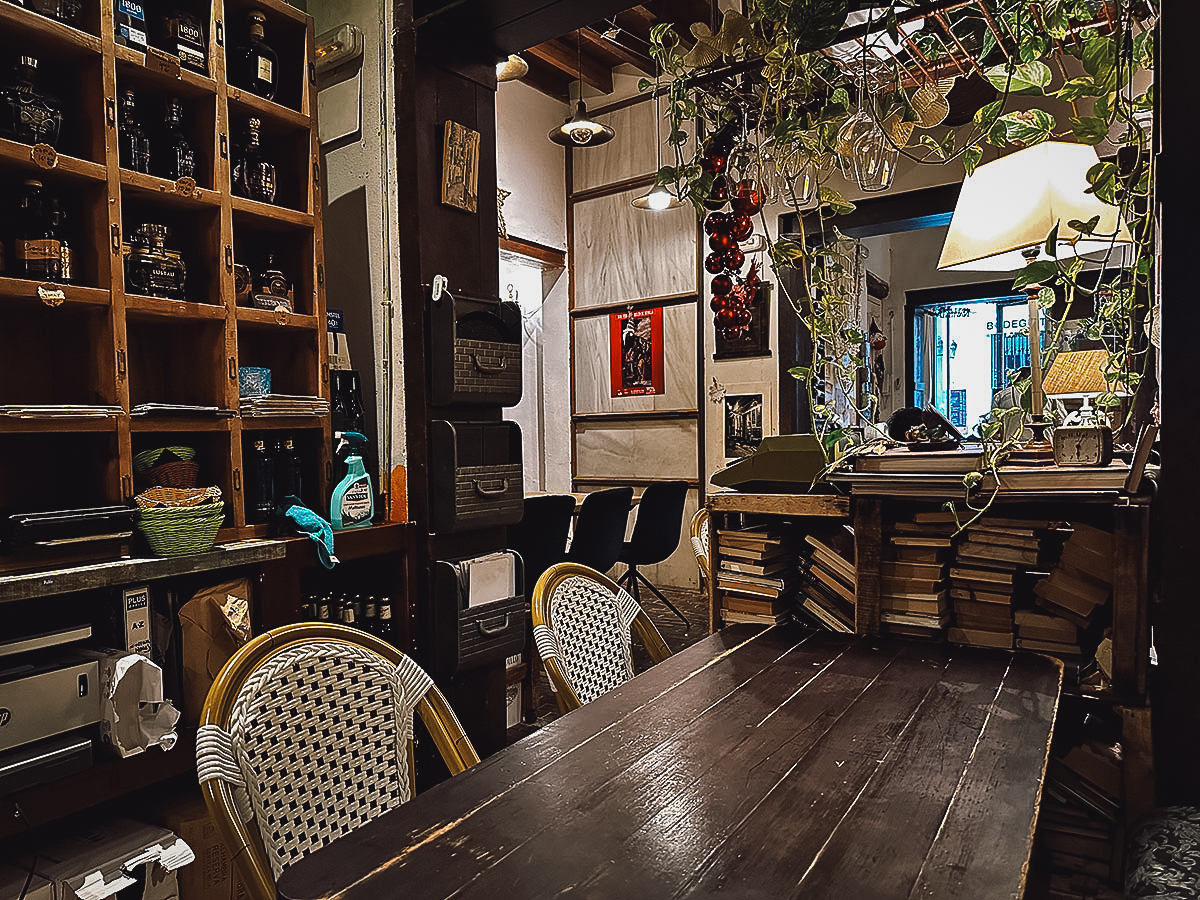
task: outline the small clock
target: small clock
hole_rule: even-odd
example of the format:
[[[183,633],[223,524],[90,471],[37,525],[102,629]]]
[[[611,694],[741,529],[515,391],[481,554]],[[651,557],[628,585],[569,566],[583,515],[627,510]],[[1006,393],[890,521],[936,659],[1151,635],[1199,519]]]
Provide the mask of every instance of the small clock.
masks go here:
[[[1113,437],[1110,427],[1103,425],[1075,425],[1073,426],[1060,426],[1054,430],[1052,440],[1055,465],[1067,467],[1094,466],[1106,466],[1111,462],[1113,451]]]

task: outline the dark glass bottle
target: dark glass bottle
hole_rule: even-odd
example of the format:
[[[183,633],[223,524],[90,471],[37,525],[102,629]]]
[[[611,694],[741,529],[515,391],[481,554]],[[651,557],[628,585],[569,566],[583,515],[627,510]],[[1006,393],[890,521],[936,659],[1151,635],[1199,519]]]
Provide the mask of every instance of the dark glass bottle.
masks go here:
[[[340,611],[340,620],[341,624],[351,627],[357,627],[357,622],[356,611],[353,603],[349,599],[344,599],[341,605]]]
[[[372,596],[367,598],[364,603],[364,614],[360,627],[369,634],[377,635],[379,622],[378,613],[378,604],[376,598]]]
[[[281,502],[290,497],[302,498],[302,462],[300,452],[295,446],[293,438],[288,436],[282,442],[279,454],[277,471],[278,477],[277,481],[278,487],[276,494]]]
[[[128,89],[122,92],[121,103],[121,118],[118,136],[119,162],[122,168],[145,174],[150,174],[151,147],[149,139],[141,125],[138,117],[136,98],[133,91]]]
[[[49,213],[49,204],[44,196],[41,182],[30,180],[25,181],[20,208],[19,229],[16,244],[16,255],[21,277],[33,280],[54,282],[58,281],[61,273],[61,245],[55,236]]]
[[[0,88],[0,138],[30,144],[44,143],[56,147],[62,123],[62,111],[57,99],[36,89],[36,82],[39,63],[37,58],[23,55],[19,57],[14,78]]]
[[[181,9],[173,9],[163,17],[162,26],[165,35],[164,48],[178,57],[185,68],[207,75],[207,49],[204,37],[204,29],[200,17]]]
[[[392,616],[392,605],[390,599],[385,596],[379,599],[378,610],[378,617],[377,636],[382,639],[394,645],[397,637],[395,625]]]
[[[251,474],[247,499],[247,521],[259,523],[269,522],[273,517],[275,510],[274,467],[274,459],[264,440],[260,439],[254,441],[249,470]]]
[[[58,280],[65,284],[73,283],[74,278],[72,259],[72,251],[65,233],[66,228],[65,217],[59,206],[58,198],[51,198],[49,202],[50,234],[53,240],[57,240],[59,244],[59,269]]]
[[[114,10],[115,18],[114,39],[117,44],[145,52],[147,48],[147,37],[145,8],[141,0],[116,0]]]
[[[249,32],[247,43],[234,49],[229,58],[229,79],[235,86],[243,88],[268,100],[273,100],[276,94],[278,73],[278,58],[276,53],[264,40],[265,15],[259,10],[248,12]]]
[[[183,134],[182,103],[176,98],[169,98],[166,103],[162,152],[157,157],[162,160],[162,177],[173,181],[183,178],[195,178],[195,155],[192,146]]]
[[[261,144],[261,120],[252,116],[248,121],[244,144],[241,148],[232,173],[233,191],[236,195],[264,203],[273,203],[276,189],[276,174],[274,165],[264,159]]]
[[[332,621],[332,616],[330,599],[328,595],[324,595],[316,600],[316,615],[317,621],[326,622]]]

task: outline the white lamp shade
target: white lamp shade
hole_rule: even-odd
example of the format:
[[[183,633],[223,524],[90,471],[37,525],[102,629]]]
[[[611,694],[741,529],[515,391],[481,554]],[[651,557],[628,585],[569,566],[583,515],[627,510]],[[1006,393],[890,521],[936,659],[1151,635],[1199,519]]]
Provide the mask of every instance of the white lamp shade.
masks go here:
[[[1093,147],[1081,144],[1045,141],[984,165],[964,180],[937,268],[1004,272],[1021,270],[1028,263],[1021,251],[1043,245],[1056,223],[1059,227],[1059,259],[1103,251],[1114,243],[1119,245],[1133,243],[1131,235],[1119,217],[1119,208],[1104,203],[1088,192],[1086,174],[1099,160]],[[1066,243],[1079,234],[1066,223],[1074,219],[1085,223],[1097,215],[1100,219],[1093,236],[1083,235],[1073,249]],[[1041,249],[1037,259],[1051,259]]]

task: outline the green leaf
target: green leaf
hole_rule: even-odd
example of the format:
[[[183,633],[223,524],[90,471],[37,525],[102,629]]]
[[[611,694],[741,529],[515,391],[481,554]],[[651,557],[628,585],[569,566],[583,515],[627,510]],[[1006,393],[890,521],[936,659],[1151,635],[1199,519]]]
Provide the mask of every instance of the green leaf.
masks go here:
[[[1058,267],[1054,261],[1035,261],[1019,272],[1013,283],[1014,290],[1018,290],[1028,285],[1034,285],[1053,278],[1058,274]]]
[[[1046,55],[1050,48],[1049,36],[1032,31],[1027,33],[1019,48],[1020,58],[1026,62],[1037,60]]]
[[[932,157],[939,161],[945,160],[946,155],[937,141],[930,135],[924,134],[920,137],[919,144],[929,150]]]
[[[1116,193],[1119,187],[1118,172],[1115,163],[1100,162],[1090,168],[1086,176],[1090,186],[1086,191],[1094,194],[1100,200],[1111,205],[1117,205]]]
[[[803,383],[807,383],[812,373],[811,367],[796,366],[789,369],[788,372],[793,378]]]
[[[1052,287],[1043,287],[1038,294],[1037,302],[1040,307],[1047,308],[1052,307],[1056,299],[1056,295]]]
[[[1096,96],[1101,93],[1091,77],[1078,77],[1067,81],[1056,91],[1050,95],[1068,102],[1087,96]]]
[[[772,252],[773,256],[777,259],[781,259],[785,261],[792,261],[803,257],[803,250],[799,243],[789,240],[779,240],[773,245]]]
[[[1004,102],[1002,98],[988,104],[979,109],[975,114],[973,118],[973,122],[976,128],[982,132],[987,132],[992,126],[1002,111]]]
[[[1093,33],[1085,45],[1082,54],[1081,61],[1086,72],[1091,76],[1098,87],[1105,92],[1113,91],[1117,88],[1116,57],[1116,47],[1113,38],[1098,36]]]
[[[1056,223],[1047,237],[1044,247],[1045,255],[1055,258],[1057,257],[1057,248],[1059,229],[1059,224]]]
[[[1073,133],[1079,143],[1090,145],[1098,144],[1107,138],[1108,132],[1108,124],[1105,119],[1092,116],[1085,117],[1071,117],[1069,121]]]
[[[839,87],[830,94],[829,102],[847,108],[850,104],[850,97],[848,91],[845,87]]]
[[[972,175],[979,163],[983,155],[983,149],[977,143],[965,149],[962,155],[962,159],[967,177]]]
[[[847,200],[839,193],[826,185],[822,185],[819,189],[819,199],[822,209],[827,208],[831,211],[827,215],[845,215],[853,212],[856,208],[855,204]]]
[[[1068,220],[1068,227],[1081,234],[1088,235],[1093,234],[1095,229],[1099,223],[1101,217],[1097,215],[1090,218],[1086,223],[1076,219]]]
[[[639,92],[643,92],[653,87],[653,82],[645,78],[641,78],[638,82],[638,88]]]
[[[1007,142],[1029,146],[1048,140],[1056,124],[1051,114],[1039,109],[1031,109],[1012,112],[1002,115],[998,121],[1005,123]]]
[[[667,143],[674,146],[679,146],[687,142],[689,136],[686,131],[679,129],[670,132],[667,138]]]
[[[992,85],[999,91],[1004,91],[1007,86],[1010,93],[1039,95],[1044,94],[1044,90],[1051,82],[1052,74],[1048,66],[1036,59],[1016,66],[1012,70],[1011,83],[1009,77],[1009,67],[1005,65],[992,66],[983,73]]]

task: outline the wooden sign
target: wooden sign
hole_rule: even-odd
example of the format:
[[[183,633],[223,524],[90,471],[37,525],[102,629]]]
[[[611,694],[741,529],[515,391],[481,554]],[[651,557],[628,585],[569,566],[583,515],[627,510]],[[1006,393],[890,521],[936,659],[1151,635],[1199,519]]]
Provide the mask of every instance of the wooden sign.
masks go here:
[[[445,124],[441,203],[473,213],[477,211],[478,174],[480,133],[448,120]]]

